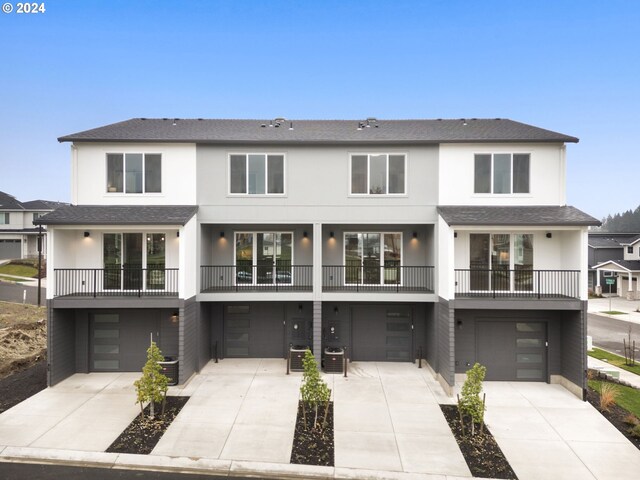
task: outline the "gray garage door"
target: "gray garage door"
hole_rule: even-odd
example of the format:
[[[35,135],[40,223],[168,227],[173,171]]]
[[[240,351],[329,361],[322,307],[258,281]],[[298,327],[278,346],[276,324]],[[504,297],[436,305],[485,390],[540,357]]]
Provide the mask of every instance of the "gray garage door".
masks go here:
[[[224,313],[224,351],[225,357],[232,358],[285,358],[284,315],[282,309],[259,309],[248,306],[226,306]]]
[[[151,332],[155,341],[158,342],[158,321],[153,318],[146,318],[142,315],[137,316],[112,313],[110,314],[92,314],[90,324],[90,360],[90,370],[95,372],[118,371],[140,371],[146,360],[146,351],[149,347]]]
[[[21,258],[21,253],[22,249],[21,244],[21,240],[7,239],[0,239],[0,259],[17,259]]]
[[[542,322],[512,321],[505,322],[479,321],[476,328],[477,354],[478,362],[487,367],[486,380],[547,381],[546,334],[546,324]]]
[[[352,307],[352,360],[361,361],[412,361],[412,326],[411,309],[406,307],[368,306]]]

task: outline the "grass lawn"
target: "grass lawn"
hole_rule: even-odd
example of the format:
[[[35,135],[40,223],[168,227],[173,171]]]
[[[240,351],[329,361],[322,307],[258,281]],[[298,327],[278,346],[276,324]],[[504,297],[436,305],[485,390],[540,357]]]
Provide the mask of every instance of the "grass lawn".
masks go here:
[[[640,418],[640,390],[621,385],[615,385],[618,388],[619,394],[616,400],[616,404]],[[599,392],[602,382],[597,380],[589,380],[588,383],[589,387]]]
[[[608,363],[612,365],[633,373],[640,375],[640,358],[637,358],[635,366],[631,366],[625,365],[625,361],[624,357],[602,350],[598,348],[594,347],[592,352],[587,352],[589,356],[600,360],[604,360]]]
[[[37,268],[31,267],[33,266],[14,264],[8,264],[0,266],[0,274],[21,276],[33,278],[33,277],[37,276]]]

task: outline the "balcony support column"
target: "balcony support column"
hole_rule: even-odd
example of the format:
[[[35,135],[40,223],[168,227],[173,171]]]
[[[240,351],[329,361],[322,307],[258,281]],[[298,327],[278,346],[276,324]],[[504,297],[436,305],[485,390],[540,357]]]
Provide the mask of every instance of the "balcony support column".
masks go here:
[[[323,242],[322,233],[322,223],[313,223],[313,277],[313,325],[312,329],[313,333],[313,350],[316,361],[319,366],[321,361],[322,331],[322,274],[322,246]]]

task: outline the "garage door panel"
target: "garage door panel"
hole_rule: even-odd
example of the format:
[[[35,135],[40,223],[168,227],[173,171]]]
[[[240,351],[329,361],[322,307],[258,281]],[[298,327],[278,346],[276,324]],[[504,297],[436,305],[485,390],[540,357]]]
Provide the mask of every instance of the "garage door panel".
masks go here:
[[[412,333],[411,308],[380,306],[363,306],[352,308],[352,359],[358,361],[411,361],[412,341]]]
[[[0,259],[18,259],[22,257],[22,247],[21,240],[17,239],[0,239]]]
[[[237,306],[226,306],[224,321],[224,349],[225,357],[232,358],[283,358],[285,353],[284,340],[284,312],[283,308],[265,309],[241,308]]]
[[[520,321],[478,321],[476,332],[476,346],[478,362],[487,367],[486,380],[546,381],[547,377],[546,338],[546,323],[537,321],[532,322]]]

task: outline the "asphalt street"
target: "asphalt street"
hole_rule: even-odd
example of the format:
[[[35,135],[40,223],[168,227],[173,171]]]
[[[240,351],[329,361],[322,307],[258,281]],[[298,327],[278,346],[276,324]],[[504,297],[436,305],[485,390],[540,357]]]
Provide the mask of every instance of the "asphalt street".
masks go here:
[[[595,314],[588,314],[588,326],[587,324],[588,335],[592,336],[594,345],[610,351],[622,354],[623,346],[623,338],[628,340],[629,330],[631,326],[631,338],[636,340],[636,349],[640,351],[640,324],[612,318]]]
[[[0,282],[0,301],[4,301],[18,303],[23,303],[23,298],[24,292],[26,289],[26,303],[37,305],[37,287],[32,287],[6,282]],[[41,305],[46,306],[46,288],[41,288]]]
[[[241,480],[245,477],[227,477],[197,474],[189,474],[115,469],[87,467],[76,467],[57,465],[14,463],[8,463],[0,462],[0,479],[7,480],[58,480],[62,479],[67,480],[166,480]]]

